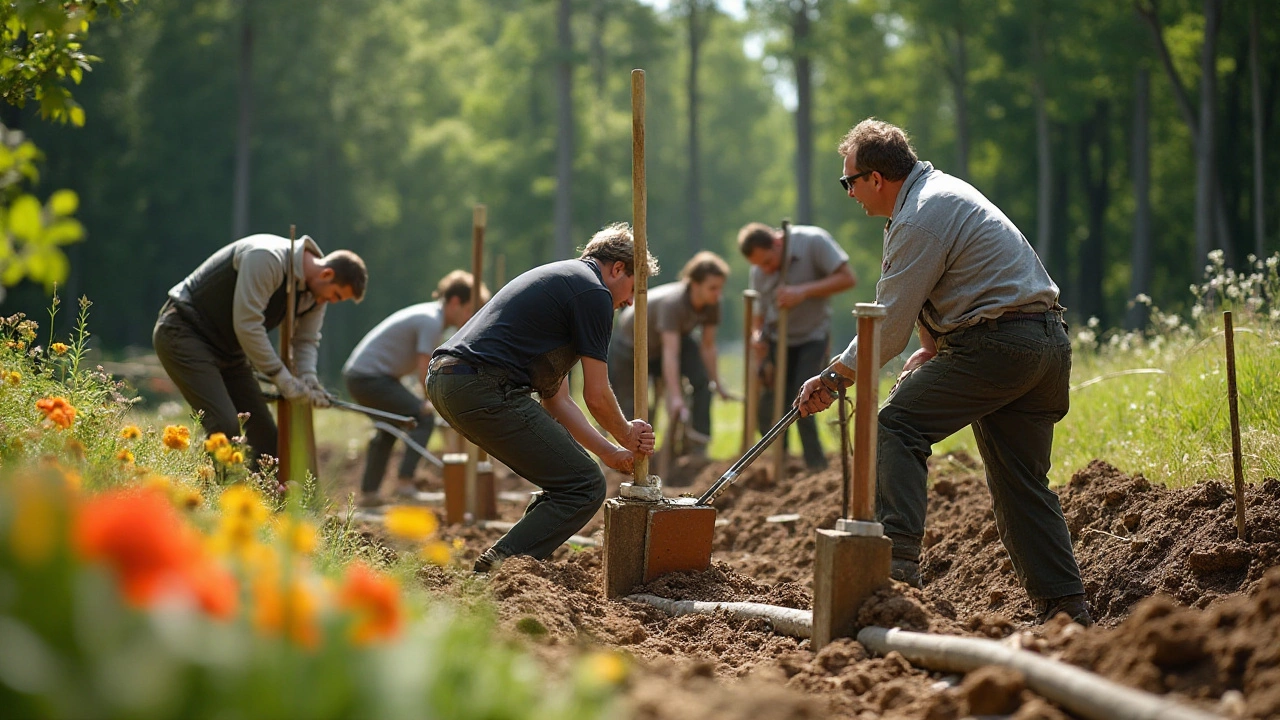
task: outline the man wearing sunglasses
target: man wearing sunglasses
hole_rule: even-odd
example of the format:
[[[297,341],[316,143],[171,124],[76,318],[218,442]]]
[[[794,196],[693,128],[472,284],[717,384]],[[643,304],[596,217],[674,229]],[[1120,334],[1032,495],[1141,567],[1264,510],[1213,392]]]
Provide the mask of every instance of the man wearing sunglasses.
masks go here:
[[[838,148],[844,159],[841,186],[870,216],[887,218],[877,301],[888,308],[882,331],[881,366],[904,350],[914,326],[918,326],[921,346],[910,358],[879,414],[877,460],[877,515],[893,545],[893,577],[920,587],[919,564],[926,512],[927,461],[933,445],[970,424],[984,462],[999,534],[1016,574],[1044,622],[1061,611],[1083,625],[1092,623],[1070,536],[1058,499],[1048,484],[1053,428],[1067,412],[1071,351],[1056,287],[1032,248],[1011,220],[974,187],[919,160],[904,131],[888,123],[869,118],[848,131]],[[797,402],[803,416],[831,406],[833,390],[856,381],[856,338],[829,369],[805,382]]]
[[[797,392],[804,380],[822,368],[829,357],[831,313],[829,297],[855,286],[856,279],[848,264],[848,256],[827,231],[817,226],[792,225],[787,250],[786,277],[782,278],[784,233],[757,221],[741,228],[738,238],[739,250],[751,265],[750,284],[759,294],[753,337],[753,349],[760,361],[761,390],[758,420],[761,430],[773,425],[774,362],[779,342],[777,335],[779,309],[788,310],[787,335],[785,342],[787,363],[786,391],[789,398]],[[827,468],[827,460],[819,439],[816,422],[813,418],[802,418],[796,424],[807,469],[816,471]]]

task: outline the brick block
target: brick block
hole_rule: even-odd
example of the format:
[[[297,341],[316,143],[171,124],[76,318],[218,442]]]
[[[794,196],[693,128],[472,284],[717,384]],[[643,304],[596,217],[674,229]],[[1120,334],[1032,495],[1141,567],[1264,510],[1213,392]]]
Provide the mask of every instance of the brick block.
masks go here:
[[[647,583],[662,575],[673,572],[701,572],[709,567],[714,534],[716,510],[709,506],[679,505],[663,503],[650,509],[648,530],[645,543],[645,564],[642,582]]]

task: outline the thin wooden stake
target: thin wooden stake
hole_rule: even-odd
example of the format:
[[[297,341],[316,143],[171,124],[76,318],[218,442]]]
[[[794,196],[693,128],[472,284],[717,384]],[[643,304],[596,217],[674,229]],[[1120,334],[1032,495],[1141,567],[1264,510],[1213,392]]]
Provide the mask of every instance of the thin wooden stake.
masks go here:
[[[1232,450],[1237,533],[1240,540],[1247,540],[1246,504],[1242,463],[1242,452],[1238,410],[1238,399],[1235,360],[1233,319],[1231,311],[1224,311],[1225,341],[1227,368],[1228,394],[1232,441]]]
[[[773,301],[778,307],[777,325],[776,329],[777,337],[774,348],[774,383],[773,422],[777,422],[783,415],[789,401],[793,399],[789,397],[789,388],[786,381],[788,370],[788,310],[778,305],[777,292],[786,285],[790,256],[790,238],[791,224],[789,219],[783,219],[782,224],[783,235],[779,273],[779,279],[774,292]],[[786,430],[776,443],[774,449],[773,479],[779,482],[785,474],[786,452]]]
[[[758,367],[752,341],[755,321],[755,306],[760,293],[751,289],[747,289],[743,291],[744,305],[744,344],[743,363],[744,367],[743,400],[744,415],[743,422],[743,434],[740,454],[745,455],[754,443],[758,408]]]

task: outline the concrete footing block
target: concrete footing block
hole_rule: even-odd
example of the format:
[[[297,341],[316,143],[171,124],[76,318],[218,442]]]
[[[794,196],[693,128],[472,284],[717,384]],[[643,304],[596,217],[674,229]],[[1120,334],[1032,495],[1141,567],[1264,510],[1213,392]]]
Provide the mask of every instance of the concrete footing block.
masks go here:
[[[630,594],[636,587],[671,572],[700,572],[709,568],[716,516],[715,508],[676,501],[650,502],[616,498],[605,502],[604,572],[606,597],[615,598]]]
[[[856,629],[854,625],[859,608],[875,591],[889,584],[892,543],[887,537],[862,536],[836,530],[818,529],[816,535],[813,593],[813,628],[810,647],[815,653],[834,639],[842,637],[854,637]]]

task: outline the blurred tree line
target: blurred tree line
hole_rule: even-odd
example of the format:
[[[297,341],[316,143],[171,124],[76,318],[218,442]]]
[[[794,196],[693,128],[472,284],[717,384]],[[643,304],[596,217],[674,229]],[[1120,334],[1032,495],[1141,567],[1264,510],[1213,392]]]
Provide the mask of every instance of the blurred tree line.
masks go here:
[[[860,287],[837,301],[836,347],[854,332],[845,309],[874,295],[882,232],[839,188],[838,138],[858,120],[873,115],[907,127],[922,158],[973,183],[1009,214],[1040,253],[1076,317],[1098,316],[1106,326],[1141,322],[1126,301],[1143,291],[1167,308],[1190,300],[1185,288],[1200,277],[1208,250],[1223,248],[1231,265],[1275,251],[1275,168],[1274,113],[1280,82],[1280,6],[1255,0],[1076,0],[746,0],[747,17],[731,17],[713,0],[675,0],[660,10],[637,0],[146,0],[122,16],[97,22],[86,49],[104,59],[74,92],[90,119],[82,129],[52,125],[10,107],[0,120],[32,137],[48,157],[41,183],[76,190],[88,241],[68,247],[72,267],[61,293],[95,300],[95,330],[108,350],[149,345],[152,322],[167,290],[220,245],[253,231],[286,234],[291,223],[327,250],[348,247],[367,259],[373,282],[362,306],[335,305],[326,324],[322,368],[332,375],[360,336],[390,311],[427,298],[440,275],[470,263],[471,207],[488,205],[488,282],[502,254],[507,278],[535,265],[568,256],[601,225],[631,218],[629,70],[647,70],[648,240],[666,269],[654,282],[673,281],[681,264],[698,248],[720,251],[734,266],[721,338],[738,336],[746,265],[735,250],[736,231],[747,221],[814,223],[828,228],[850,254]],[[18,286],[4,300],[3,311],[37,313],[47,301],[40,286]]]

